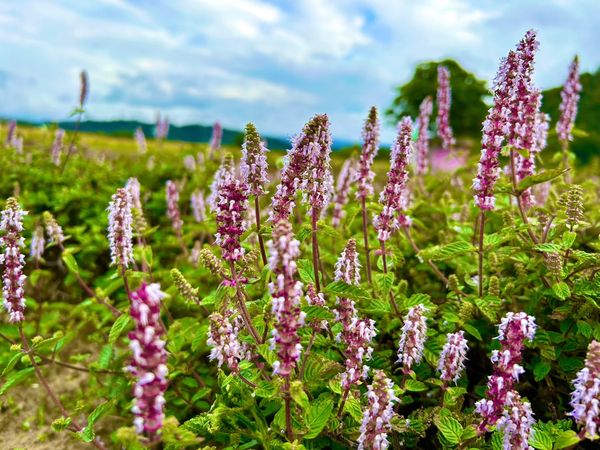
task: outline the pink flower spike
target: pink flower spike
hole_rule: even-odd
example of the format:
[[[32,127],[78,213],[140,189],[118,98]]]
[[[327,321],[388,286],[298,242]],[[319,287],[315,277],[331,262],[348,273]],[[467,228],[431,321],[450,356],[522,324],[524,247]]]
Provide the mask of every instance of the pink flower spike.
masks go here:
[[[417,175],[423,175],[429,172],[429,135],[428,130],[430,117],[433,107],[431,97],[426,97],[422,102],[420,106],[420,113],[417,120],[418,134],[416,145],[416,171]]]
[[[267,173],[267,148],[261,140],[258,132],[252,123],[246,124],[245,139],[242,148],[242,158],[240,166],[240,171],[242,180],[248,187],[248,194],[258,196],[265,193],[265,186],[268,182]]]
[[[239,341],[238,335],[243,326],[242,320],[238,317],[233,317],[233,310],[228,310],[222,315],[216,311],[209,316],[210,322],[210,328],[208,332],[208,337],[207,344],[212,347],[209,358],[218,362],[218,367],[220,367],[225,363],[230,370],[234,373],[239,373],[239,362],[250,358],[250,353],[246,344]]]
[[[178,235],[181,235],[182,231],[183,223],[180,212],[178,203],[179,201],[179,194],[176,183],[168,179],[166,183],[166,195],[167,211],[167,215],[171,221],[173,228]]]
[[[120,269],[126,269],[134,260],[133,256],[132,231],[132,203],[130,193],[124,188],[119,188],[113,196],[108,208],[109,214],[108,238],[110,243],[111,259],[111,264],[119,266]]]
[[[600,342],[595,340],[590,343],[588,348],[584,366],[577,374],[576,378],[573,382],[574,390],[571,395],[571,399],[570,404],[573,409],[569,414],[579,426],[583,427],[583,435],[590,440],[594,440],[599,438],[598,432],[600,425]]]
[[[228,176],[221,183],[215,203],[216,205],[216,212],[217,232],[215,235],[215,243],[221,247],[222,257],[228,261],[236,261],[242,257],[245,252],[240,242],[240,238],[246,229],[246,224],[244,218],[248,205],[247,186],[237,179],[232,176]]]
[[[404,374],[410,372],[414,364],[419,364],[422,360],[424,349],[424,345],[427,338],[427,319],[425,315],[427,309],[424,305],[420,304],[409,309],[404,319],[404,324],[402,328],[402,334],[399,341],[398,354],[398,363],[402,364]]]
[[[441,373],[440,378],[446,384],[450,382],[457,382],[465,368],[464,364],[468,350],[468,343],[464,335],[464,331],[458,331],[460,332],[447,334],[447,340],[442,350],[438,364],[438,371]]]
[[[384,450],[388,448],[389,444],[387,437],[392,430],[391,421],[394,415],[393,407],[398,398],[394,395],[393,384],[385,375],[383,371],[379,370],[375,372],[372,384],[368,387],[367,398],[368,404],[367,408],[364,412],[360,430],[360,435],[358,439],[358,450]]]
[[[356,199],[366,198],[373,194],[373,180],[375,175],[371,168],[374,160],[379,150],[379,145],[380,125],[379,123],[377,109],[373,106],[370,110],[362,131],[362,137],[363,143],[356,176],[358,183],[358,188],[356,194]]]
[[[455,143],[455,141],[450,123],[451,91],[450,82],[450,72],[445,66],[438,66],[438,77],[437,100],[438,113],[436,121],[438,134],[442,141],[442,148],[445,150],[450,150]]]
[[[572,141],[573,137],[572,132],[577,114],[578,104],[582,87],[579,81],[579,61],[577,55],[573,60],[569,68],[568,76],[561,93],[560,117],[556,125],[556,130],[560,141],[565,142]]]

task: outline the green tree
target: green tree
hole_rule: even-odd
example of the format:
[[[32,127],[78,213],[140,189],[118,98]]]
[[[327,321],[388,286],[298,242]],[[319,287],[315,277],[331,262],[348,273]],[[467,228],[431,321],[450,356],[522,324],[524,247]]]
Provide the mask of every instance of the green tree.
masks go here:
[[[386,112],[387,117],[396,122],[404,115],[409,115],[414,118],[418,115],[420,103],[427,96],[431,96],[434,101],[433,119],[437,113],[435,102],[437,84],[437,70],[439,65],[445,66],[449,69],[451,78],[452,99],[450,115],[451,125],[456,136],[476,136],[481,133],[481,129],[488,107],[485,101],[489,95],[485,81],[479,79],[473,74],[462,68],[459,63],[451,59],[437,62],[433,61],[420,64],[416,67],[414,75],[410,81],[396,88],[397,95],[391,106]]]

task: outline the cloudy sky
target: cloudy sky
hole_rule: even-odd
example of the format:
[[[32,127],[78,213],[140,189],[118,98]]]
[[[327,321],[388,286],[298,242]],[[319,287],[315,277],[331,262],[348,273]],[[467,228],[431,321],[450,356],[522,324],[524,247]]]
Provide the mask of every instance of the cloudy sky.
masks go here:
[[[165,112],[176,124],[221,122],[229,128],[240,128],[248,121],[253,121],[264,134],[287,136],[296,133],[313,113],[329,112],[335,138],[357,139],[366,110],[373,104],[385,109],[393,99],[393,87],[407,80],[418,62],[446,57],[456,58],[468,69],[487,79],[494,75],[499,60],[530,27],[538,30],[541,43],[536,78],[541,88],[562,84],[570,59],[578,52],[584,70],[596,70],[600,64],[600,1],[596,0],[249,0],[5,0],[0,5],[0,116],[27,119],[65,119],[77,100],[79,69],[88,69],[91,82],[89,117],[94,119],[131,118],[152,121],[157,111]],[[393,131],[389,126],[384,134],[388,141]]]

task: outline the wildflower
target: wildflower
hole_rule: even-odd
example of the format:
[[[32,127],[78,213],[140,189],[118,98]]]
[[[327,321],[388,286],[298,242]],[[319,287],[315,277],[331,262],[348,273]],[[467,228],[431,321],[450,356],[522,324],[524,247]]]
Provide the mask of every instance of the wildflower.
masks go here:
[[[200,253],[202,249],[201,241],[197,240],[196,240],[192,249],[190,253],[189,260],[195,267],[197,267],[200,260]]]
[[[129,192],[133,207],[142,210],[141,200],[141,196],[140,192],[141,188],[138,179],[134,177],[127,179],[125,189]]]
[[[436,121],[438,134],[442,141],[442,148],[448,152],[455,143],[455,141],[449,119],[450,113],[451,98],[450,75],[449,70],[443,66],[438,66],[438,78],[437,99],[438,113]]]
[[[178,269],[171,269],[171,277],[174,283],[182,297],[189,302],[195,303],[199,303],[198,293],[198,289],[192,287],[188,281]]]
[[[228,274],[226,269],[218,258],[213,254],[211,250],[207,249],[198,249],[198,261],[207,269],[213,274],[222,280],[226,279]]]
[[[569,414],[579,426],[582,426],[585,431],[583,433],[586,438],[593,440],[598,438],[598,429],[600,426],[600,343],[594,339],[589,345],[584,366],[578,373],[573,383],[575,389],[572,391],[570,404],[573,409]]]
[[[423,175],[427,173],[429,169],[429,142],[428,129],[430,117],[432,110],[432,102],[431,97],[427,97],[421,102],[419,116],[417,120],[418,132],[418,136],[416,144],[416,171],[417,175]]]
[[[269,284],[272,300],[272,312],[274,316],[275,328],[272,332],[273,336],[271,340],[272,347],[277,349],[278,360],[273,364],[274,373],[288,378],[296,366],[302,350],[298,330],[304,323],[304,314],[300,309],[300,301],[302,294],[302,283],[296,280],[297,272],[296,261],[299,255],[299,241],[294,238],[291,225],[285,221],[279,221],[274,228],[272,238],[267,244],[270,253],[269,262],[274,278]]]
[[[206,219],[206,211],[203,192],[198,190],[197,190],[192,193],[190,200],[193,216],[196,222],[201,223]]]
[[[388,448],[389,443],[386,437],[391,430],[391,420],[394,416],[393,405],[399,399],[394,395],[393,384],[385,375],[383,371],[379,370],[375,372],[372,384],[368,388],[367,396],[368,406],[364,413],[360,429],[360,435],[358,439],[358,450],[372,449],[373,450],[384,450]]]
[[[65,239],[65,237],[62,228],[50,212],[46,211],[43,214],[43,218],[46,229],[46,232],[49,237],[49,244],[55,244],[61,246]]]
[[[30,251],[30,255],[36,262],[42,259],[43,252],[45,247],[44,230],[41,226],[37,226],[31,240]]]
[[[144,132],[143,131],[142,127],[137,127],[134,133],[134,138],[136,142],[138,149],[140,153],[146,153],[147,151],[147,144]]]
[[[498,339],[501,345],[501,349],[492,351],[491,360],[494,364],[494,373],[488,378],[486,398],[477,402],[475,411],[483,417],[478,429],[484,430],[489,426],[494,426],[503,415],[505,409],[508,405],[509,394],[512,390],[515,382],[525,370],[520,366],[525,340],[533,340],[536,329],[535,318],[526,314],[509,312],[502,320],[499,326],[499,334]]]
[[[578,185],[571,185],[568,190],[564,204],[566,222],[571,230],[583,220],[584,216],[583,193],[582,187]]]
[[[108,238],[110,242],[111,258],[111,263],[118,266],[123,270],[129,266],[133,261],[132,226],[131,199],[129,192],[124,188],[119,188],[113,196],[108,208],[109,214]]]
[[[160,432],[164,418],[164,407],[165,401],[164,394],[167,388],[167,354],[163,338],[165,331],[160,320],[161,300],[166,297],[166,293],[161,292],[159,283],[149,284],[143,283],[139,289],[130,294],[131,307],[130,314],[135,324],[134,330],[129,333],[130,345],[133,356],[130,364],[126,369],[136,377],[136,381],[133,391],[135,401],[132,411],[135,416],[134,423],[138,434],[145,434],[153,441]]]
[[[326,302],[323,293],[317,293],[314,284],[307,284],[306,293],[306,298],[309,305],[315,306],[326,307]]]
[[[24,139],[22,136],[18,136],[14,139],[13,144],[13,146],[17,154],[21,154],[23,153],[24,143]]]
[[[172,226],[178,235],[181,235],[183,223],[180,212],[178,204],[179,198],[179,193],[176,185],[173,181],[169,180],[166,183],[166,193],[167,211],[167,215],[172,222]]]
[[[261,141],[260,136],[253,123],[248,123],[246,126],[245,140],[242,146],[242,157],[240,167],[240,171],[242,179],[249,189],[248,194],[256,196],[264,194],[265,190],[265,184],[268,183],[267,172],[267,159],[266,154],[268,151],[266,147]]]
[[[533,426],[535,422],[530,403],[522,400],[519,394],[515,391],[510,391],[507,395],[507,407],[504,411],[503,416],[498,420],[497,429],[503,432],[503,450],[528,450],[533,448],[528,443],[533,431]]]
[[[215,202],[216,206],[216,212],[217,232],[215,235],[215,243],[221,247],[223,258],[228,261],[236,261],[244,255],[244,250],[241,246],[240,242],[240,238],[246,229],[246,224],[244,220],[244,215],[248,206],[246,185],[233,177],[228,177],[222,183],[219,188],[217,197]]]
[[[82,70],[80,73],[80,91],[79,102],[80,108],[83,108],[89,94],[89,78],[87,72],[88,71]]]
[[[564,143],[573,140],[572,132],[576,117],[580,93],[582,87],[579,81],[579,61],[576,55],[570,66],[568,76],[561,93],[560,117],[556,125],[556,130],[560,141]]]
[[[345,216],[345,212],[344,208],[348,201],[348,195],[351,185],[351,184],[355,177],[355,161],[352,159],[347,159],[344,163],[338,176],[334,204],[332,224],[335,227],[339,226],[341,219]]]
[[[427,326],[425,314],[427,309],[424,305],[420,304],[409,309],[404,319],[404,324],[402,330],[402,334],[399,341],[398,356],[398,362],[402,364],[404,373],[408,373],[412,368],[414,364],[419,364],[422,360],[424,349],[424,344],[426,340]]]
[[[398,134],[392,146],[391,153],[391,167],[387,175],[388,179],[386,186],[380,195],[380,202],[383,206],[382,212],[378,215],[374,217],[373,223],[378,232],[378,239],[382,242],[387,241],[393,232],[401,226],[406,227],[410,226],[411,219],[403,213],[407,209],[408,203],[408,194],[407,190],[408,176],[408,164],[410,159],[411,145],[412,123],[410,117],[404,117],[399,124],[398,129]]]
[[[213,154],[221,148],[221,144],[223,131],[221,124],[217,120],[213,127],[211,139],[210,144],[210,157],[212,158]]]
[[[372,185],[375,174],[371,169],[373,161],[379,150],[379,139],[380,127],[378,119],[377,109],[372,107],[366,120],[362,132],[362,136],[363,144],[356,175],[358,183],[358,187],[356,195],[358,199],[363,199],[373,194],[373,187]]]
[[[55,133],[54,141],[53,142],[51,152],[51,159],[53,164],[57,166],[60,165],[60,159],[63,148],[63,144],[65,133],[65,129],[58,128]]]
[[[184,166],[188,171],[193,172],[196,170],[196,161],[193,155],[186,155],[183,160]]]
[[[157,116],[157,118],[155,128],[155,137],[158,139],[163,140],[161,139],[166,139],[168,135],[170,126],[168,118],[166,117],[162,119],[159,112]]]
[[[483,132],[481,156],[478,166],[478,173],[473,182],[473,188],[475,192],[475,204],[482,210],[491,210],[495,208],[494,186],[499,176],[499,156],[506,136],[510,129],[509,117],[511,100],[513,96],[514,82],[517,75],[518,65],[518,55],[511,51],[502,61],[493,86],[494,91],[493,106],[489,109],[488,114],[483,124]]]
[[[442,350],[438,364],[438,371],[441,373],[440,378],[446,384],[451,381],[455,383],[457,382],[465,368],[464,364],[468,350],[468,344],[463,331],[460,331],[456,333],[447,333],[447,340]]]
[[[21,323],[24,319],[25,300],[24,291],[24,285],[26,277],[23,272],[25,261],[24,256],[20,250],[24,245],[24,239],[21,235],[23,228],[23,216],[28,213],[22,210],[16,199],[11,197],[6,202],[5,209],[1,212],[0,230],[4,231],[4,235],[0,238],[0,243],[4,249],[4,253],[0,255],[0,264],[4,266],[3,279],[3,295],[4,305],[9,315],[9,321],[12,323]]]
[[[235,176],[235,170],[234,165],[233,158],[231,154],[226,154],[223,159],[218,170],[215,172],[213,180],[211,184],[209,196],[207,200],[210,210],[210,211],[214,212],[216,208],[216,201],[219,189],[221,184],[228,180],[228,178]]]
[[[209,316],[210,322],[207,344],[211,347],[210,360],[217,360],[219,368],[225,363],[233,373],[239,373],[239,362],[250,358],[250,353],[246,344],[239,341],[238,336],[243,324],[239,316],[233,317],[233,310],[228,310],[222,315],[217,312],[213,313]]]
[[[335,265],[335,281],[342,281],[348,284],[357,285],[360,283],[360,265],[356,248],[356,243],[354,239],[350,239],[341,254]]]
[[[13,147],[16,136],[17,128],[17,122],[14,120],[10,120],[7,124],[7,133],[5,142],[5,146],[8,147]]]

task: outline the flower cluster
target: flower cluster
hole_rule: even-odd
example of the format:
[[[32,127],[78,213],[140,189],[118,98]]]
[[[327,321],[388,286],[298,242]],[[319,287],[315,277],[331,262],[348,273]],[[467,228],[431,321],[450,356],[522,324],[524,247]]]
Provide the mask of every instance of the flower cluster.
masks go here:
[[[5,209],[1,212],[0,230],[5,233],[0,239],[0,243],[4,249],[4,253],[0,255],[0,265],[4,265],[3,278],[3,297],[4,305],[9,315],[9,321],[12,323],[21,323],[24,319],[25,300],[24,285],[26,278],[23,272],[25,261],[24,256],[20,250],[24,245],[24,239],[21,235],[23,228],[23,216],[28,213],[22,210],[16,199],[10,197],[6,202]]]
[[[388,240],[393,232],[400,227],[408,227],[411,223],[410,217],[406,216],[404,213],[408,206],[408,168],[410,159],[411,147],[412,122],[410,117],[404,117],[399,124],[398,129],[398,134],[393,144],[391,151],[391,167],[387,174],[388,180],[386,185],[380,196],[380,202],[383,206],[381,213],[374,217],[373,223],[378,232],[378,238],[380,242],[384,242]]]
[[[368,406],[364,413],[360,429],[360,435],[358,439],[358,449],[384,450],[388,448],[389,444],[387,436],[391,429],[391,420],[394,415],[393,406],[398,399],[394,394],[392,381],[388,379],[383,371],[379,370],[375,372],[372,384],[368,388],[367,396]]]
[[[175,182],[168,180],[166,183],[166,195],[167,211],[167,215],[171,221],[173,229],[175,230],[178,235],[181,235],[183,225],[183,221],[182,221],[178,203],[179,201],[179,193]]]
[[[215,235],[215,243],[221,247],[223,258],[228,261],[236,261],[244,255],[244,250],[241,246],[240,242],[240,238],[246,229],[244,217],[248,205],[247,188],[245,184],[234,177],[230,176],[221,182],[216,200],[216,212],[217,232]]]
[[[176,287],[181,296],[186,300],[191,303],[199,303],[199,298],[198,288],[193,288],[189,282],[179,270],[174,268],[175,269],[171,269],[171,276],[173,283]]]
[[[417,120],[418,132],[418,137],[416,143],[416,175],[423,175],[427,173],[429,169],[429,135],[428,131],[430,116],[431,115],[433,106],[431,97],[426,97],[422,102],[420,106],[420,112]]]
[[[379,141],[380,127],[378,117],[377,109],[372,107],[366,120],[362,132],[362,137],[363,143],[356,176],[358,183],[358,187],[356,195],[357,199],[364,199],[373,194],[373,182],[375,174],[371,169],[373,161],[379,150]]]
[[[437,99],[436,97],[438,110],[436,122],[438,135],[442,141],[442,148],[449,151],[455,142],[450,122],[451,90],[450,83],[450,74],[448,69],[443,66],[438,66],[438,78]]]
[[[594,340],[589,345],[584,366],[577,374],[577,376],[573,382],[574,390],[571,395],[571,400],[570,404],[573,409],[569,414],[575,421],[579,425],[583,427],[585,437],[592,439],[598,439],[598,430],[600,426],[600,342]]]
[[[522,400],[519,394],[515,391],[512,391],[507,394],[507,407],[504,411],[502,417],[497,421],[497,429],[503,432],[503,450],[529,450],[533,448],[529,444],[529,440],[532,434],[535,421],[533,415],[530,403]]]
[[[212,134],[209,147],[210,147],[210,156],[212,157],[214,153],[220,149],[222,140],[223,130],[221,124],[217,121],[214,125],[212,130]]]
[[[146,140],[145,135],[142,128],[141,127],[137,127],[134,133],[134,138],[136,142],[138,149],[140,153],[146,153],[147,151],[147,144]]]
[[[191,195],[190,200],[190,204],[192,211],[193,216],[196,222],[200,223],[206,220],[206,210],[203,192],[199,190],[195,190]]]
[[[166,139],[168,135],[170,126],[168,118],[166,116],[163,120],[160,115],[158,113],[155,128],[155,137],[160,140]]]
[[[140,210],[142,209],[141,198],[141,187],[139,182],[137,178],[133,177],[128,179],[125,185],[125,189],[129,192],[132,204],[132,207],[136,208]]]
[[[525,370],[520,365],[522,353],[526,340],[533,340],[536,329],[535,318],[524,313],[517,313],[509,312],[502,320],[499,326],[499,334],[498,339],[502,349],[492,351],[491,360],[494,365],[494,373],[488,378],[486,398],[476,402],[476,412],[483,417],[478,429],[484,430],[489,426],[494,426],[503,415],[505,409],[509,404],[509,394],[513,389],[514,384]]]
[[[131,213],[132,201],[129,191],[124,188],[119,188],[113,196],[108,208],[109,214],[108,219],[109,223],[108,228],[108,238],[110,243],[111,259],[111,263],[118,266],[123,270],[129,266],[133,261],[132,228],[132,211]]]
[[[134,424],[139,434],[145,433],[152,441],[161,430],[164,417],[164,393],[167,388],[167,354],[163,337],[165,332],[160,320],[161,300],[167,295],[160,291],[159,284],[147,284],[143,283],[139,289],[130,294],[131,307],[130,314],[135,324],[134,330],[129,333],[130,347],[133,354],[132,361],[126,369],[136,377],[136,381],[133,392],[136,401],[131,411],[135,414]]]
[[[240,166],[240,172],[242,179],[248,187],[248,194],[256,196],[262,195],[265,191],[265,186],[268,182],[267,173],[267,159],[266,154],[268,150],[262,141],[258,132],[253,123],[248,123],[246,126],[245,140],[242,146],[242,158]]]
[[[424,346],[427,336],[427,319],[425,315],[427,309],[424,305],[420,304],[410,308],[404,319],[404,322],[398,348],[398,363],[402,364],[404,374],[410,372],[414,364],[419,364],[422,359],[424,350]]]
[[[344,208],[348,201],[349,196],[348,196],[352,181],[354,180],[355,174],[355,161],[352,159],[347,159],[344,163],[338,176],[334,201],[332,224],[335,227],[339,226],[341,219],[345,216],[345,212]]]
[[[61,246],[65,239],[65,237],[62,228],[50,212],[46,211],[43,214],[43,219],[48,237],[49,237],[49,243],[54,244]]]
[[[304,322],[304,314],[300,309],[300,302],[302,294],[302,283],[296,280],[297,268],[296,261],[299,255],[299,241],[294,238],[291,223],[284,221],[279,221],[274,228],[272,238],[267,244],[270,252],[269,262],[274,278],[269,284],[272,300],[272,312],[274,316],[275,329],[273,329],[271,343],[273,347],[277,349],[278,360],[273,364],[274,372],[283,377],[288,377],[294,369],[300,357],[302,348],[298,331]]]
[[[38,261],[42,259],[42,256],[44,251],[45,245],[44,230],[41,226],[37,226],[32,237],[30,247],[30,255],[34,261]]]
[[[556,129],[559,140],[563,142],[563,146],[567,142],[573,140],[572,131],[576,118],[580,92],[582,87],[579,81],[579,62],[578,57],[575,57],[570,66],[568,76],[561,93],[560,117],[556,125]]]
[[[211,314],[209,318],[210,322],[207,344],[212,347],[211,351],[209,356],[210,360],[217,360],[219,368],[225,363],[233,373],[238,373],[240,361],[250,358],[250,353],[246,344],[239,341],[238,335],[243,326],[243,323],[240,317],[233,317],[233,310],[227,310],[223,315],[217,312]]]
[[[10,120],[7,124],[7,133],[6,137],[5,144],[6,147],[10,147],[14,146],[14,142],[16,138],[17,128],[17,122],[14,120]]]
[[[63,144],[65,133],[65,129],[58,128],[55,133],[54,139],[51,150],[51,159],[53,164],[57,166],[60,165],[60,159],[63,148]]]
[[[213,181],[211,182],[210,191],[207,201],[211,212],[216,211],[216,202],[220,186],[230,178],[235,176],[235,169],[232,155],[228,153],[224,156],[220,165],[214,175]]]
[[[184,167],[190,172],[194,172],[196,169],[196,161],[193,155],[186,155],[183,160]]]
[[[457,382],[465,368],[464,364],[468,350],[468,343],[464,335],[464,331],[460,331],[456,333],[447,333],[447,340],[442,350],[438,364],[438,371],[441,373],[440,378],[446,385],[451,381],[455,383]]]

